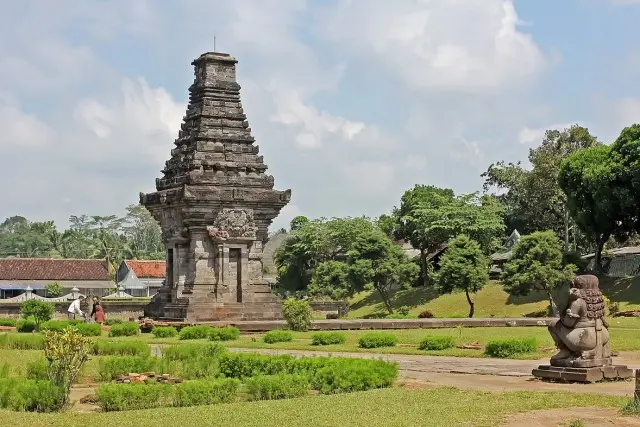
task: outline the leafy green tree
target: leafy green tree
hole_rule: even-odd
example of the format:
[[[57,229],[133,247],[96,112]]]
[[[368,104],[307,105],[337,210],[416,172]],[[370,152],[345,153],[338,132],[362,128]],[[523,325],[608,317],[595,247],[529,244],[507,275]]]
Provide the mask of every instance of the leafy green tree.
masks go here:
[[[338,261],[330,260],[321,263],[315,269],[310,283],[308,289],[309,294],[314,295],[320,295],[329,297],[334,300],[342,300],[351,296],[350,270],[348,264],[343,261]]]
[[[63,287],[57,282],[53,282],[46,285],[45,289],[47,296],[55,298],[56,297],[62,296],[63,291]]]
[[[621,184],[619,179],[621,166],[611,154],[611,148],[607,146],[597,146],[573,154],[563,163],[559,176],[560,186],[566,195],[571,216],[578,226],[592,241],[596,249],[594,262],[597,273],[601,268],[601,256],[604,246],[611,236],[615,236],[621,241],[625,240],[633,226],[628,202],[633,200],[629,187]]]
[[[0,226],[0,257],[12,256],[21,257],[47,257],[51,256],[53,248],[50,241],[50,234],[56,230],[53,221],[37,222],[32,222],[21,216],[15,216],[6,219]]]
[[[307,331],[311,327],[312,321],[312,310],[307,300],[293,298],[289,298],[284,302],[283,311],[283,315],[290,328],[295,331]]]
[[[49,321],[53,316],[55,309],[54,305],[46,301],[38,300],[34,299],[30,299],[22,303],[21,308],[21,317],[25,319],[33,318],[36,324],[39,325],[43,322]]]
[[[586,128],[576,125],[562,130],[547,130],[540,146],[530,149],[528,158],[533,168],[525,170],[520,163],[510,163],[500,162],[491,165],[482,175],[485,179],[484,190],[489,191],[492,187],[501,192],[497,197],[505,207],[505,221],[509,230],[517,229],[524,234],[551,229],[563,240],[565,250],[569,247],[571,233],[576,238],[575,228],[570,216],[566,196],[559,186],[558,177],[562,163],[570,154],[601,144]]]
[[[162,240],[162,232],[159,225],[146,208],[140,205],[131,205],[126,208],[127,212],[122,225],[122,233],[125,239],[124,250],[124,257],[131,259],[164,259],[164,248]]]
[[[536,232],[522,237],[519,243],[514,247],[512,257],[505,265],[502,275],[503,286],[508,293],[515,296],[525,296],[534,291],[541,291],[546,293],[554,315],[558,316],[558,309],[551,292],[569,282],[575,273],[576,268],[573,264],[563,265],[563,253],[561,245],[555,233],[551,231],[543,232]]]
[[[411,283],[416,279],[420,268],[408,260],[403,250],[392,242],[380,229],[357,236],[352,248],[347,254],[347,262],[349,266],[351,287],[352,291],[360,291],[371,285],[379,294],[387,310],[392,314],[393,310],[389,294],[391,290]]]
[[[290,223],[290,227],[291,231],[297,230],[304,226],[304,225],[309,223],[309,219],[307,217],[303,216],[296,216],[296,217],[292,219]]]
[[[458,291],[464,291],[469,305],[469,318],[473,318],[475,305],[470,294],[474,294],[482,289],[489,279],[489,260],[484,254],[479,244],[465,235],[460,235],[450,241],[447,250],[443,256],[441,261],[439,270],[436,274],[436,284],[441,293],[446,294]]]
[[[461,234],[466,234],[480,242],[482,248],[485,253],[489,253],[498,246],[500,236],[504,235],[505,227],[502,217],[503,208],[492,196],[480,196],[476,193],[456,197],[452,190],[439,188],[431,186],[417,185],[402,196],[400,207],[393,212],[397,222],[395,232],[396,238],[403,239],[410,242],[412,246],[420,251],[420,264],[424,285],[428,285],[428,267],[426,259],[428,254],[437,249],[454,237]]]

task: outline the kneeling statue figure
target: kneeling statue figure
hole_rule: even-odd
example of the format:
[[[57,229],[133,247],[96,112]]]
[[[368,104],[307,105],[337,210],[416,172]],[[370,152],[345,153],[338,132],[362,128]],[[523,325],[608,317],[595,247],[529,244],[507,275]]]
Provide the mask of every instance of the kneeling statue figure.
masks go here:
[[[560,318],[551,322],[548,327],[550,333],[559,351],[550,361],[551,366],[584,368],[604,366],[608,366],[612,363],[609,343],[610,339],[605,318],[605,303],[599,287],[598,277],[591,275],[579,275],[573,279],[569,293],[569,299],[566,307],[560,314]]]

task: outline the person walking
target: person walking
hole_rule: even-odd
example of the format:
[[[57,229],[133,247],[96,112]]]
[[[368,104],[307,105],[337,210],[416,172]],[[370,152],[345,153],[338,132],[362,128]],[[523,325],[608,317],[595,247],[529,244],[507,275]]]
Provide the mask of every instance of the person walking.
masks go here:
[[[100,302],[96,300],[94,303],[94,305],[95,321],[101,325],[105,324],[104,323],[106,318],[103,306]]]
[[[76,299],[72,302],[68,309],[68,315],[69,319],[74,320],[76,319],[76,315],[81,315],[79,316],[84,317],[84,314],[81,309],[81,302],[85,297],[81,295]]]

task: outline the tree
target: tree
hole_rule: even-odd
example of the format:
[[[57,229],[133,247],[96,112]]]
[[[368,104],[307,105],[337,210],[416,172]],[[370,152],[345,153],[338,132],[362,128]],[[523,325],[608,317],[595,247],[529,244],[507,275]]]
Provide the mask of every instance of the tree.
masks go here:
[[[36,222],[32,222],[21,216],[15,216],[7,219],[0,225],[0,256],[33,257],[50,257],[53,248],[50,241],[50,235],[55,229],[54,221]]]
[[[532,166],[530,170],[524,169],[520,163],[510,163],[500,162],[491,165],[482,175],[485,179],[484,190],[495,188],[502,193],[497,196],[506,208],[505,213],[505,221],[509,230],[517,229],[524,234],[551,229],[563,240],[565,250],[569,248],[571,231],[574,225],[571,220],[566,197],[559,185],[558,178],[562,163],[570,154],[602,144],[585,128],[577,125],[561,130],[547,130],[540,146],[530,149],[528,159]],[[574,228],[574,242],[576,236]]]
[[[429,281],[428,268],[426,258],[429,253],[437,249],[454,237],[461,234],[466,234],[478,240],[481,244],[483,250],[488,254],[497,247],[498,239],[505,231],[505,226],[502,220],[503,209],[492,196],[480,196],[476,193],[456,197],[452,189],[444,189],[431,186],[416,185],[413,189],[406,191],[402,197],[400,207],[394,210],[394,214],[397,224],[395,231],[396,238],[403,239],[410,242],[412,246],[420,251],[420,265],[425,287]]]
[[[464,291],[470,308],[468,317],[472,318],[474,314],[474,303],[471,298],[470,294],[474,294],[482,289],[489,279],[489,261],[482,251],[479,244],[465,235],[460,235],[449,242],[448,248],[442,258],[439,271],[436,275],[436,283],[441,293],[446,294],[458,291]]]
[[[347,262],[349,266],[349,275],[352,291],[360,291],[370,284],[379,294],[388,311],[392,314],[393,310],[388,292],[395,287],[399,287],[413,282],[418,274],[419,267],[409,261],[401,248],[396,245],[379,229],[357,236],[352,248],[347,254]]]
[[[294,298],[289,298],[284,302],[283,311],[283,316],[292,330],[297,331],[306,331],[311,327],[312,321],[312,310],[307,300],[301,300]]]
[[[126,208],[127,214],[124,219],[122,227],[122,231],[126,241],[124,247],[124,251],[127,258],[138,259],[164,259],[164,246],[162,240],[162,231],[158,223],[144,206],[138,205],[131,205]]]
[[[536,232],[522,237],[519,243],[514,247],[512,257],[505,265],[502,275],[503,286],[508,293],[515,296],[526,296],[532,291],[541,291],[546,293],[554,315],[558,316],[558,308],[553,298],[552,291],[569,282],[572,278],[576,270],[575,266],[571,264],[563,266],[563,250],[557,237],[553,231]]]
[[[293,231],[297,230],[304,226],[304,225],[309,223],[309,219],[307,217],[303,216],[297,216],[291,220],[290,225],[290,230]]]
[[[308,288],[309,295],[320,295],[329,297],[334,300],[342,300],[351,296],[350,273],[349,265],[342,261],[329,260],[318,265],[315,270]]]
[[[62,296],[63,291],[63,287],[57,282],[54,282],[47,284],[45,288],[45,291],[48,297],[53,297],[53,298],[57,297]]]
[[[582,231],[590,237],[596,248],[594,263],[597,273],[601,268],[601,255],[605,244],[611,236],[616,236],[620,240],[624,240],[633,226],[630,211],[635,209],[628,204],[634,200],[628,186],[620,185],[619,172],[621,166],[611,154],[611,148],[607,146],[597,146],[572,154],[562,165],[559,176],[559,183],[567,198],[570,215]]]
[[[25,319],[33,318],[35,322],[38,326],[43,322],[49,321],[53,316],[55,309],[54,305],[46,301],[38,300],[34,299],[30,299],[22,303],[21,310],[21,317]]]

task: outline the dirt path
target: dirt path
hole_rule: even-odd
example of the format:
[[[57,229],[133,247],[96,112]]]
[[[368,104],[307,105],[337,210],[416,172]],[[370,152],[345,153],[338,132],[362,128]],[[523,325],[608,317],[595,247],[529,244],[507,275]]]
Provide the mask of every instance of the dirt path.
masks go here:
[[[607,427],[611,426],[626,427],[640,427],[640,418],[634,417],[620,417],[616,410],[596,408],[568,408],[560,409],[532,411],[513,415],[509,417],[503,427],[564,427],[569,426],[571,421],[582,421],[584,427]]]
[[[241,352],[252,352],[264,354],[290,354],[300,356],[335,356],[379,359],[398,362],[400,367],[400,374],[403,379],[415,380],[433,385],[469,388],[491,391],[503,391],[526,390],[578,392],[629,396],[633,394],[634,385],[632,381],[616,382],[606,382],[594,384],[572,384],[550,383],[537,380],[531,376],[531,370],[541,364],[548,363],[548,359],[536,361],[524,360],[430,356],[375,354],[369,353],[330,353],[314,351],[263,349],[245,349],[233,348],[232,351]],[[623,364],[635,369],[640,369],[640,361],[636,353],[623,353],[614,359],[614,364]]]

